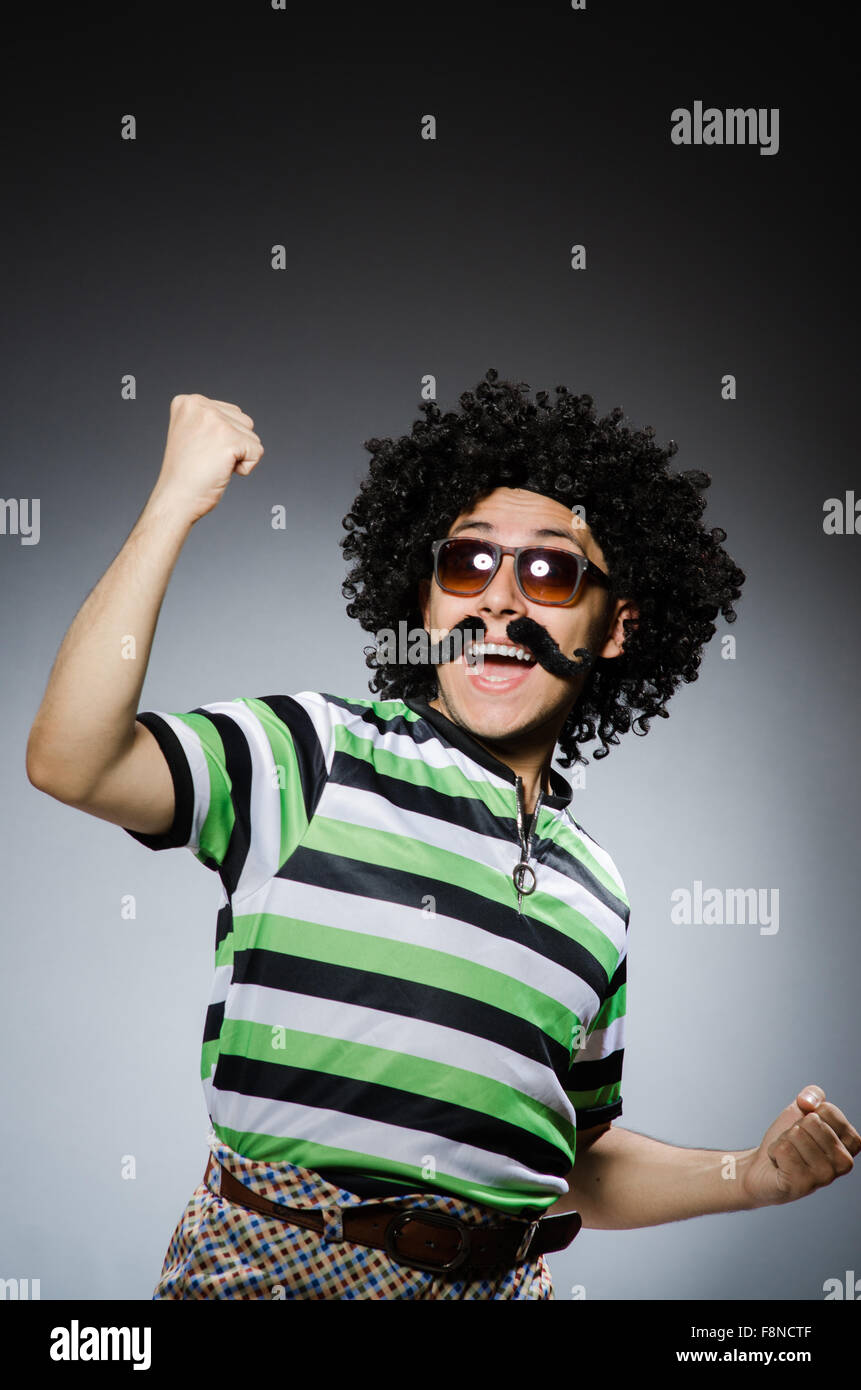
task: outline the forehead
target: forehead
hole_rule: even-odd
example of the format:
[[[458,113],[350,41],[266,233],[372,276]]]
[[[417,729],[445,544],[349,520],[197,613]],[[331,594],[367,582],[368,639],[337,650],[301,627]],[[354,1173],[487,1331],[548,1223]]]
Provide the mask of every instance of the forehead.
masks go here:
[[[449,529],[449,535],[469,521],[487,523],[493,532],[478,527],[483,533],[501,540],[518,537],[530,538],[532,534],[545,529],[562,532],[572,540],[581,543],[591,540],[590,528],[571,509],[553,498],[523,489],[499,488],[477,501],[457,516]],[[552,543],[552,537],[544,537],[548,542]]]

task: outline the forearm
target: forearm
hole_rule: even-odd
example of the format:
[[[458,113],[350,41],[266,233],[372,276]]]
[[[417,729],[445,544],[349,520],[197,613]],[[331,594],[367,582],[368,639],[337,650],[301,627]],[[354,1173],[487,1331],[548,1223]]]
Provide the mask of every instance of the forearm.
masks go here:
[[[743,1175],[754,1149],[734,1152],[681,1148],[615,1126],[590,1148],[576,1156],[573,1172],[569,1178],[569,1193],[550,1208],[548,1214],[573,1210],[580,1212],[584,1227],[599,1229],[630,1229],[662,1224],[706,1214],[750,1209],[751,1204],[743,1189]]]
[[[63,799],[81,797],[122,754],[134,738],[134,725],[160,608],[173,568],[193,523],[175,496],[157,486],[120,552],[85,601],[62,642],[27,742],[27,772],[31,781]]]

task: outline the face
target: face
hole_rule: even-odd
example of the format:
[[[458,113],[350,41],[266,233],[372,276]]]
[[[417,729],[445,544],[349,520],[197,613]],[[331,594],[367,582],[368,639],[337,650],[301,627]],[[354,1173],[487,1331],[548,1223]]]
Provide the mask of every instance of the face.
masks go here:
[[[510,742],[529,739],[553,743],[588,677],[588,671],[570,678],[553,675],[536,662],[526,667],[513,657],[487,655],[474,667],[462,656],[437,668],[439,694],[431,704],[481,740]],[[607,590],[585,576],[574,599],[565,606],[549,606],[526,599],[516,583],[513,556],[505,556],[489,585],[480,594],[462,597],[444,592],[433,577],[419,587],[425,629],[447,631],[469,616],[479,616],[486,626],[484,641],[510,647],[518,646],[505,632],[508,624],[525,616],[541,625],[569,658],[577,648],[586,647],[598,657],[610,658],[620,655],[624,638],[623,619],[638,615],[635,606],[626,599],[610,600]],[[607,573],[607,562],[587,526],[559,501],[525,490],[500,487],[456,518],[447,534],[495,541],[508,546],[545,545],[580,553]]]

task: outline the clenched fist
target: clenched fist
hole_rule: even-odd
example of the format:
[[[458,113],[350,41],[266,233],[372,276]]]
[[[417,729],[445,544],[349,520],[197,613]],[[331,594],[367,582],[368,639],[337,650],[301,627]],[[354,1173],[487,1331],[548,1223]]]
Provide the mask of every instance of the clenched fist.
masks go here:
[[[814,1084],[803,1089],[770,1126],[757,1149],[749,1151],[743,1162],[742,1183],[751,1208],[790,1202],[807,1195],[852,1171],[855,1157],[861,1152],[861,1136],[839,1108],[826,1100],[823,1088]]]
[[[170,407],[170,420],[164,457],[156,487],[158,492],[186,511],[193,523],[217,506],[234,472],[246,475],[251,472],[264,452],[259,436],[253,430],[253,419],[234,404],[208,398],[199,394],[181,394],[173,397]]]

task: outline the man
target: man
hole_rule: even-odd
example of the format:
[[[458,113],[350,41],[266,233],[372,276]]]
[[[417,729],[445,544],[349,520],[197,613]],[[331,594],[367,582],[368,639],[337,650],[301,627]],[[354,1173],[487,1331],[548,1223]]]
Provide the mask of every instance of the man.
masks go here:
[[[370,440],[371,469],[345,521],[348,613],[378,638],[367,657],[377,701],[306,692],[212,703],[182,714],[136,713],[158,613],[174,562],[192,525],[217,505],[233,472],[248,475],[264,453],[250,417],[230,403],[175,396],[162,471],[137,526],[67,633],[29,739],[29,780],[58,799],[117,824],[151,849],[186,846],[221,879],[215,977],[204,1033],[201,1074],[213,1127],[208,1168],[173,1233],[155,1298],[553,1298],[546,1254],[570,1243],[580,1225],[620,1229],[797,1199],[851,1170],[861,1137],[818,1086],[804,1088],[727,1178],[724,1153],[676,1148],[613,1126],[620,1113],[629,903],[615,862],[570,815],[571,787],[550,765],[557,743],[568,767],[595,738],[604,757],[623,731],[646,732],[681,681],[693,681],[719,612],[731,621],[744,576],[721,546],[726,533],[702,526],[704,475],[669,472],[674,449],[621,425],[621,410],[598,420],[589,396],[529,397],[491,370],[454,414],[425,404],[426,419],[400,440]],[[429,639],[393,656],[388,636],[404,629]],[[122,662],[116,634],[135,634],[138,660]]]

